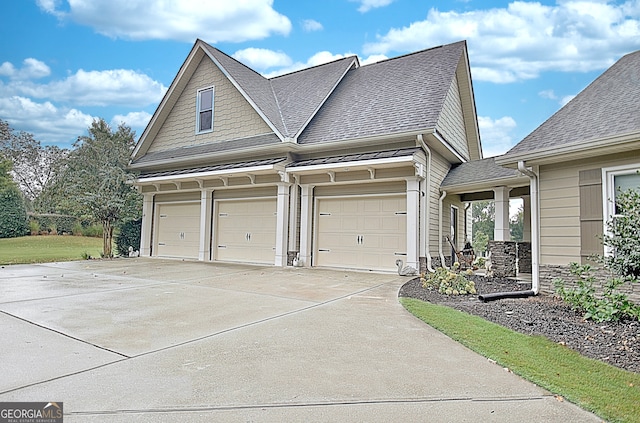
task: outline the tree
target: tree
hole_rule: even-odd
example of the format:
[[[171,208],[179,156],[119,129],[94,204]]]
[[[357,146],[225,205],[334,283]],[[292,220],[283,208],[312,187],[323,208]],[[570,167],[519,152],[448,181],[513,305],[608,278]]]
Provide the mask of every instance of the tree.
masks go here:
[[[121,124],[114,133],[104,119],[95,119],[88,129],[88,135],[79,137],[65,161],[64,166],[52,189],[53,195],[62,193],[66,197],[65,201],[58,204],[58,212],[63,211],[78,216],[88,216],[102,223],[103,231],[103,255],[111,258],[114,225],[122,219],[141,217],[141,197],[132,185],[127,183],[135,178],[127,169],[130,155],[134,146],[134,132],[127,126]]]
[[[518,209],[517,214],[510,218],[510,233],[512,241],[523,241],[524,229],[524,206],[520,205]]]
[[[612,253],[603,257],[604,264],[616,274],[625,280],[636,281],[640,280],[640,191],[631,189],[616,194],[616,205],[619,213],[613,218],[607,222],[608,233],[603,236],[603,243]]]
[[[29,231],[27,221],[27,215],[24,200],[17,186],[10,175],[11,169],[11,161],[0,158],[0,238],[12,238],[27,235]]]
[[[495,203],[491,200],[487,200],[485,201],[477,201],[472,204],[472,222],[473,244],[474,250],[478,253],[486,251],[488,241],[494,239],[495,215]]]
[[[25,198],[31,202],[37,200],[46,185],[53,179],[58,165],[69,152],[56,146],[42,146],[40,141],[34,139],[32,134],[25,132],[15,132],[6,121],[0,120],[0,152],[13,163],[11,174],[22,192]]]

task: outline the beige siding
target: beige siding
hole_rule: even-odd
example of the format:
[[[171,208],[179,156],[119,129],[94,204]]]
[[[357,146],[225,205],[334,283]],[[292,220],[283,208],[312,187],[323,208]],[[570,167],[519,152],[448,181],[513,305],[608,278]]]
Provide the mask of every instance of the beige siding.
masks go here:
[[[443,104],[443,108],[438,121],[438,128],[444,137],[453,147],[457,152],[467,159],[469,159],[469,155],[468,146],[466,138],[465,126],[459,88],[457,79],[454,79]]]
[[[543,166],[539,169],[540,179],[540,231],[541,265],[566,265],[571,262],[581,262],[581,250],[584,245],[581,238],[581,234],[586,237],[592,237],[597,231],[597,226],[603,224],[592,221],[585,223],[585,217],[593,217],[599,208],[603,207],[602,203],[598,203],[597,193],[587,188],[583,189],[583,195],[591,195],[591,200],[583,199],[582,209],[583,213],[583,222],[581,222],[580,172],[605,167],[609,167],[638,162],[638,158],[630,158],[626,155],[614,155],[593,159]],[[587,211],[585,201],[590,203]],[[594,247],[592,242],[589,247]]]
[[[438,212],[440,192],[439,188],[442,181],[446,176],[451,166],[449,162],[437,153],[433,152],[431,162],[432,169],[430,169],[431,179],[431,189],[429,194],[428,203],[430,218],[430,222],[428,230],[429,244],[429,250],[432,257],[438,257],[439,239],[439,212]],[[448,234],[450,198],[443,203],[443,235]],[[444,243],[443,245],[443,251],[448,251]],[[458,227],[462,228],[463,224]]]
[[[273,132],[242,95],[206,55],[200,63],[170,112],[150,147],[148,152],[162,151],[176,148],[250,137]],[[214,130],[210,133],[196,135],[196,99],[198,90],[214,85]]]

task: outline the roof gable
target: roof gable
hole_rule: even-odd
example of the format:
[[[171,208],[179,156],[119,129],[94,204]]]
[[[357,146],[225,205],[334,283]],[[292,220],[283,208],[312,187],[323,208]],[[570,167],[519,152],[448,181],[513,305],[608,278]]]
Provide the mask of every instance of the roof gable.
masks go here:
[[[601,144],[605,146],[626,135],[633,134],[640,134],[640,115],[638,111],[640,95],[640,50],[623,57],[601,75],[569,102],[504,155],[497,160],[501,165],[520,160],[525,160],[547,156],[557,156],[559,151],[577,151]]]

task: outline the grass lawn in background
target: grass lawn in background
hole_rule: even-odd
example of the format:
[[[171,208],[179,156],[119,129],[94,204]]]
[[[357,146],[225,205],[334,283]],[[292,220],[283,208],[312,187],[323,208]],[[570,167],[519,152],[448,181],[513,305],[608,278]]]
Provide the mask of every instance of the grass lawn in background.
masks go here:
[[[50,235],[46,236],[30,236],[0,239],[0,265],[39,263],[61,261],[82,260],[84,255],[88,255],[95,258],[99,258],[102,250],[102,238],[77,236],[61,236]]]

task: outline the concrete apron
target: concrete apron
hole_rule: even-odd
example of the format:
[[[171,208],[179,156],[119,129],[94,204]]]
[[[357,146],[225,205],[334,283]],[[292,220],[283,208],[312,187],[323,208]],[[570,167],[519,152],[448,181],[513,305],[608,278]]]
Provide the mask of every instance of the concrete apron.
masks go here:
[[[64,401],[65,422],[256,421],[547,421],[581,422],[601,420],[488,361],[414,318],[397,301],[397,290],[408,279],[389,274],[143,259],[107,260],[4,267],[0,270],[0,328],[2,335],[0,401]]]

